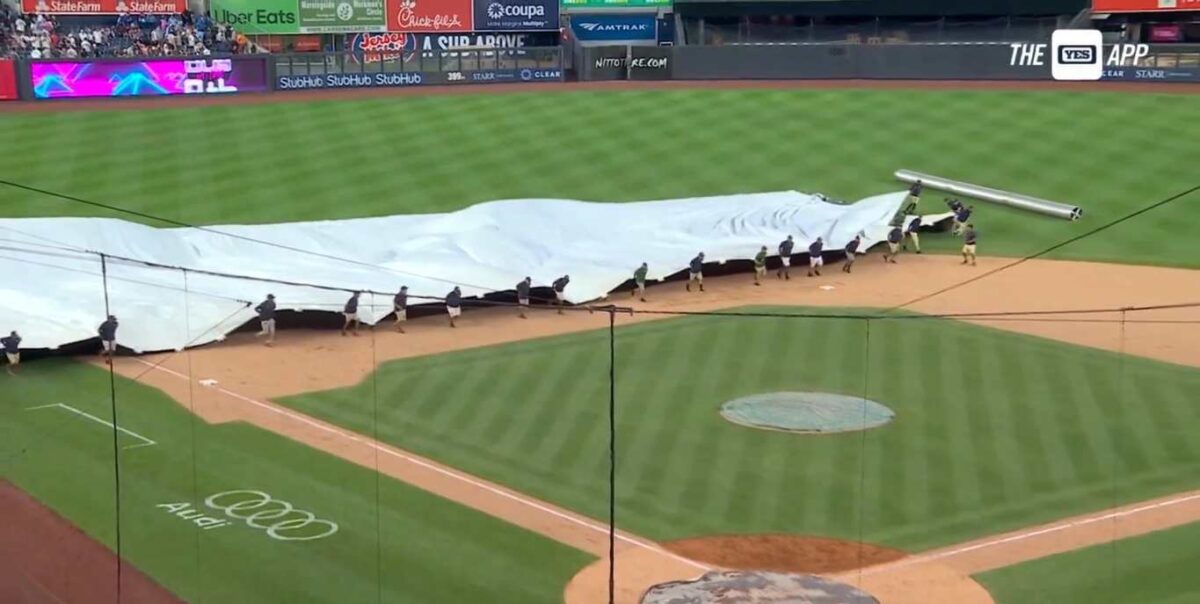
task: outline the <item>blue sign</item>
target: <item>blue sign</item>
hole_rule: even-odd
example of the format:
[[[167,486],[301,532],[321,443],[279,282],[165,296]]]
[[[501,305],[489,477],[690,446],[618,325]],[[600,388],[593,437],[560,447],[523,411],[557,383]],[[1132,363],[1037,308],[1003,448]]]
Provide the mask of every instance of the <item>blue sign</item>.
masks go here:
[[[616,41],[655,40],[657,33],[657,23],[654,15],[616,14],[618,15],[573,15],[571,19],[572,32],[578,41]]]
[[[401,72],[393,73],[357,74],[337,74],[294,76],[277,76],[276,81],[276,90],[301,90],[351,88],[368,88],[414,86],[423,84],[425,79],[421,73]]]
[[[474,0],[474,31],[535,31],[558,30],[560,26],[559,16],[560,0]]]

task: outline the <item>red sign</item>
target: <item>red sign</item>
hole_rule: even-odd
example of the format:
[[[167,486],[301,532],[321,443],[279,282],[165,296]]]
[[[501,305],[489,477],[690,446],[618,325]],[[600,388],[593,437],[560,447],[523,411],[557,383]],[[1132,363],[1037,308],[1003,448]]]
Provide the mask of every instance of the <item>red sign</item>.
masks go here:
[[[1097,13],[1174,11],[1200,10],[1200,0],[1093,0],[1092,12]]]
[[[1150,42],[1181,42],[1184,38],[1184,34],[1182,26],[1178,24],[1147,24],[1149,34],[1148,38]]]
[[[180,13],[187,8],[187,0],[22,0],[22,10],[26,13],[65,14],[109,14],[132,13],[171,14]]]
[[[18,94],[16,84],[15,64],[12,60],[0,59],[0,101],[7,100],[14,100],[18,99]]]
[[[420,33],[467,32],[473,31],[473,0],[386,0],[388,29],[392,32]]]

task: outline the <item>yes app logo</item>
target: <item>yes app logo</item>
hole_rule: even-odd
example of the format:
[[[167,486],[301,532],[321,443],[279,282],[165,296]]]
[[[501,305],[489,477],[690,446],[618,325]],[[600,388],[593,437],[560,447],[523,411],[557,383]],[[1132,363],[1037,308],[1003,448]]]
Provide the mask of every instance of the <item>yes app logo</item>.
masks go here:
[[[1100,31],[1092,29],[1082,30],[1060,29],[1053,32],[1052,41],[1052,77],[1057,80],[1100,80],[1103,72],[1102,55],[1102,35]]]

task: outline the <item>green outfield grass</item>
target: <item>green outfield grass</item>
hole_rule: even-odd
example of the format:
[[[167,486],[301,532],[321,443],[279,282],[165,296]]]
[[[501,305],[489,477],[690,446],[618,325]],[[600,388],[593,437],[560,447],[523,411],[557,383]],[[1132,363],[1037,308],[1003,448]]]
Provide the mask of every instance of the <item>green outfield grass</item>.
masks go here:
[[[622,201],[792,189],[820,191],[845,200],[904,188],[890,177],[896,168],[910,168],[1082,205],[1088,217],[1078,224],[982,205],[976,215],[983,254],[1023,255],[1067,239],[1101,223],[1200,184],[1194,164],[1200,130],[1193,98],[1188,96],[1118,93],[965,91],[675,90],[671,91],[558,92],[293,103],[97,113],[9,114],[0,117],[0,139],[18,143],[0,147],[0,177],[185,221],[204,223],[275,222],[453,210],[492,199],[538,197]],[[1196,195],[1057,252],[1055,257],[1200,267],[1200,248],[1191,236],[1200,226]],[[0,186],[0,216],[97,215],[94,209]],[[932,251],[958,249],[949,235],[926,238]],[[941,196],[931,193],[921,211],[942,211]]]
[[[122,555],[168,589],[190,602],[511,602],[515,604],[558,601],[566,581],[591,557],[508,524],[262,430],[242,424],[206,425],[156,390],[118,378],[117,387],[119,425],[158,444],[122,450],[120,457],[120,531]],[[62,403],[105,421],[111,420],[107,372],[71,361],[43,361],[26,365],[20,377],[0,379],[0,466],[1,474],[113,549],[117,533],[112,431],[102,424],[61,408],[26,410],[31,406]],[[339,524],[339,532],[322,540],[282,542],[242,523],[203,531],[155,505],[186,502],[201,511],[208,495],[232,489],[257,489]],[[125,447],[145,442],[121,433],[117,445]]]
[[[1198,523],[1059,555],[977,575],[999,604],[1067,604],[1126,603],[1185,604],[1200,602],[1200,575],[1196,571],[1196,561],[1200,559],[1200,523]]]
[[[618,471],[616,476],[621,526],[659,540],[720,533],[784,532],[858,538],[911,550],[920,550],[1200,485],[1200,448],[1193,436],[1199,426],[1200,371],[955,322],[920,320],[870,322],[831,319],[687,318],[623,327],[617,333]],[[599,331],[387,363],[363,386],[284,399],[286,405],[426,455],[525,492],[601,518],[606,514],[608,447],[608,333]],[[810,390],[866,395],[895,409],[897,421],[874,431],[815,437],[754,430],[729,424],[716,413],[721,402],[751,393]]]

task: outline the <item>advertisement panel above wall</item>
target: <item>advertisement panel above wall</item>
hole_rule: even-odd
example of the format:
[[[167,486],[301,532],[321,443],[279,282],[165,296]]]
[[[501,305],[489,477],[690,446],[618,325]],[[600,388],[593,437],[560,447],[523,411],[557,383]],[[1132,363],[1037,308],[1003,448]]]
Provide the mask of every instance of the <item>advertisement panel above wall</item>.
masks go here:
[[[249,34],[265,33],[272,34],[292,34],[299,33],[300,20],[297,0],[211,0],[210,11],[213,18],[218,22],[232,26],[238,31]]]
[[[16,75],[15,64],[12,60],[0,59],[0,101],[5,100],[15,100],[19,98],[16,82]]]
[[[559,0],[474,0],[474,23],[476,31],[537,31],[558,30],[560,26],[559,19]]]
[[[400,59],[417,52],[450,50],[468,47],[475,48],[495,48],[506,49],[545,45],[547,34],[538,33],[526,34],[477,33],[465,34],[412,34],[390,32],[379,34],[358,34],[346,36],[346,48],[352,53],[352,57],[359,62],[369,64]]]
[[[155,59],[140,61],[116,60],[52,61],[34,61],[30,66],[32,89],[36,99],[123,96],[151,96],[197,94],[220,94],[267,91],[266,60],[262,58],[210,58],[193,60]]]
[[[655,40],[657,33],[657,20],[653,14],[578,14],[571,16],[571,29],[576,39],[583,42],[620,41],[638,41]]]
[[[671,7],[673,0],[561,0],[562,7],[573,9],[612,8],[668,7]]]
[[[187,0],[22,0],[21,5],[24,13],[59,14],[77,14],[81,15],[96,14],[140,13],[161,14],[179,13],[187,8]]]
[[[384,0],[299,0],[299,32],[304,33],[371,32],[386,31],[386,9]]]
[[[421,33],[460,32],[464,33],[474,31],[472,0],[387,0],[387,32]]]
[[[1200,10],[1200,0],[1092,0],[1092,11],[1096,13],[1135,12],[1178,11]]]

